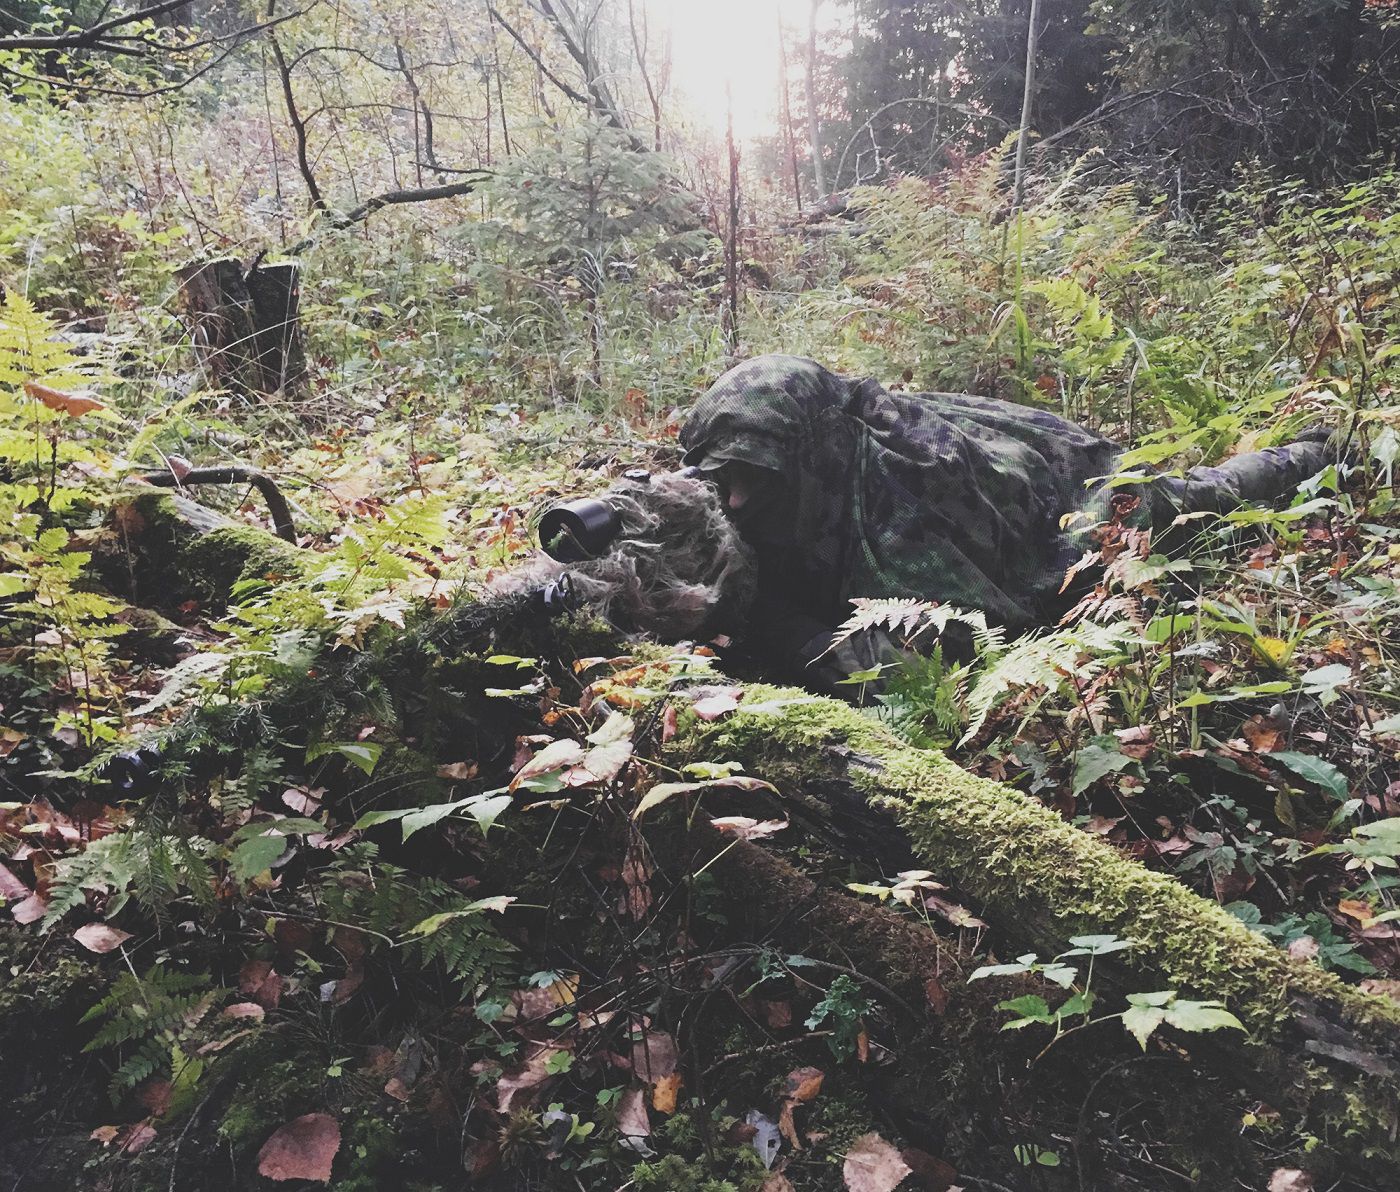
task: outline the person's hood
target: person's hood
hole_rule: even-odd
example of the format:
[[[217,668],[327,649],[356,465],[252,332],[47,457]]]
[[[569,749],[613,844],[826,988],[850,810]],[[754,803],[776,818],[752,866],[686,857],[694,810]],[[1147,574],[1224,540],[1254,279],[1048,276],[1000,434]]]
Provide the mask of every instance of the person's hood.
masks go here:
[[[699,400],[680,433],[680,443],[686,449],[682,462],[709,470],[733,460],[779,472],[792,481],[795,463],[809,453],[815,435],[829,422],[828,413],[844,411],[851,399],[852,383],[806,358],[775,354],[757,357],[726,372]]]

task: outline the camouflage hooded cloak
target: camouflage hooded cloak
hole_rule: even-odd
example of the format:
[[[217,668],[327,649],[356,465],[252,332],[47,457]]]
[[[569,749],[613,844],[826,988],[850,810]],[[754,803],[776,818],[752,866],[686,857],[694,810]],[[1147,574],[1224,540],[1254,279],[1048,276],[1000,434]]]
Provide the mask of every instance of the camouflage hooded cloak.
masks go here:
[[[680,434],[686,462],[710,469],[737,460],[779,473],[792,515],[785,532],[752,541],[760,556],[760,594],[829,629],[845,618],[850,597],[916,597],[980,610],[1014,631],[1054,619],[1065,572],[1085,548],[1060,527],[1063,516],[1079,509],[1103,511],[1109,494],[1103,482],[1114,472],[1121,448],[1110,440],[1044,410],[964,395],[889,393],[873,380],[844,379],[810,360],[773,354],[755,358],[725,373],[697,404]],[[1325,466],[1329,452],[1323,442],[1308,442],[1237,458],[1218,468],[1195,469],[1184,479],[1159,477],[1143,488],[1143,519],[1162,526],[1183,510],[1224,510],[1245,501],[1276,497]]]

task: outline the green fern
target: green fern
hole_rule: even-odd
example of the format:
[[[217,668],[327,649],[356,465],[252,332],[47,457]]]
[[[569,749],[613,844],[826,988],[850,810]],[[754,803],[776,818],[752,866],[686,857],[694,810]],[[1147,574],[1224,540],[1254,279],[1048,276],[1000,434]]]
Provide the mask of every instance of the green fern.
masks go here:
[[[363,926],[371,940],[386,938],[397,941],[421,969],[439,968],[453,983],[469,988],[491,981],[514,947],[499,934],[482,914],[460,914],[466,904],[460,892],[446,883],[413,874],[390,864],[376,863],[350,873],[339,871],[327,875],[321,894],[327,917]],[[414,933],[412,929],[435,917],[442,918],[430,932]],[[367,869],[371,878],[367,884],[362,878]]]
[[[125,1052],[108,1085],[114,1102],[140,1082],[156,1074],[182,1075],[173,1070],[173,1057],[185,1055],[183,1046],[227,991],[210,985],[208,974],[190,974],[155,965],[139,977],[132,973],[122,973],[105,996],[82,1017],[81,1024],[102,1021],[100,1028],[83,1049],[88,1052],[117,1048]]]
[[[162,923],[168,919],[170,902],[187,891],[203,904],[212,903],[212,872],[203,854],[211,846],[207,839],[136,829],[110,834],[90,843],[83,852],[59,860],[55,866],[42,928],[47,931],[68,912],[86,903],[88,893],[108,896],[107,916],[115,915],[134,894],[140,905]]]
[[[960,623],[970,628],[978,652],[999,648],[1003,640],[1001,630],[989,627],[984,614],[977,611],[968,611],[923,600],[898,598],[875,599],[855,598],[851,602],[855,610],[837,630],[828,649],[833,649],[858,633],[874,629],[882,629],[899,635],[907,643],[931,630],[941,635],[951,623]]]
[[[1000,653],[983,656],[984,667],[969,688],[964,704],[969,724],[958,744],[965,744],[977,735],[994,709],[1013,694],[1038,689],[1043,696],[1059,691],[1067,682],[1082,683],[1098,675],[1124,644],[1137,638],[1128,626],[1118,624],[1105,626],[1084,622],[1076,626],[1022,638]]]

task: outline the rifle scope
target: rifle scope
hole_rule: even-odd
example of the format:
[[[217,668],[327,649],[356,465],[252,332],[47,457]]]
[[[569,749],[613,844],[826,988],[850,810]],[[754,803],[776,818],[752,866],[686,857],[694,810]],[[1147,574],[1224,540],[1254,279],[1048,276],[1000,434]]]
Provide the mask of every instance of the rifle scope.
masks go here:
[[[607,553],[623,529],[621,516],[616,506],[604,498],[578,498],[553,505],[542,515],[539,525],[539,538],[542,548],[558,562],[569,564],[596,559]],[[649,484],[652,474],[642,469],[634,469],[624,473],[624,479],[634,484]],[[703,474],[699,467],[689,466],[679,470],[676,475],[692,479],[701,478]]]

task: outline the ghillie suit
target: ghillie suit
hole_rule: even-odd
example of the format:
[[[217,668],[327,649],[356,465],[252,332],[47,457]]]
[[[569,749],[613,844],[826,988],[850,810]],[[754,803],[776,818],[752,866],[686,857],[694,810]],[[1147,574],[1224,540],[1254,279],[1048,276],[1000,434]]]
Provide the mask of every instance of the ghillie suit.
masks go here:
[[[720,507],[714,487],[704,481],[676,474],[657,474],[646,480],[622,479],[603,496],[620,514],[623,528],[604,557],[565,565],[542,554],[489,584],[494,594],[507,594],[540,587],[568,573],[575,596],[618,628],[628,632],[645,633],[665,641],[693,640],[745,621],[758,581],[754,555]]]
[[[1114,491],[1108,485],[1123,450],[1118,444],[1047,411],[968,395],[889,393],[872,379],[856,380],[835,375],[811,360],[772,354],[731,369],[701,398],[680,434],[686,463],[714,470],[734,460],[779,474],[791,514],[766,536],[745,531],[760,560],[759,592],[749,631],[804,662],[820,653],[820,636],[844,620],[850,597],[911,597],[979,610],[1013,632],[1053,621],[1064,608],[1060,592],[1067,570],[1085,551],[1082,534],[1061,528],[1064,516],[1083,509],[1093,522],[1105,520]],[[1142,499],[1135,517],[1140,524],[1164,529],[1182,512],[1225,511],[1245,502],[1277,498],[1325,466],[1333,452],[1317,440],[1238,457],[1218,467],[1193,469],[1184,478],[1156,477],[1127,490]]]

